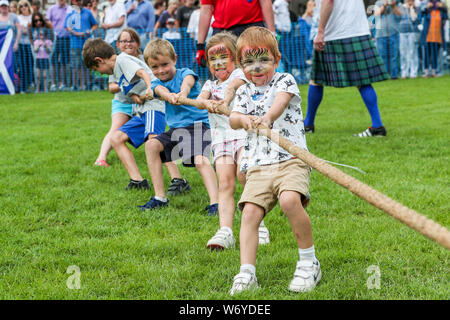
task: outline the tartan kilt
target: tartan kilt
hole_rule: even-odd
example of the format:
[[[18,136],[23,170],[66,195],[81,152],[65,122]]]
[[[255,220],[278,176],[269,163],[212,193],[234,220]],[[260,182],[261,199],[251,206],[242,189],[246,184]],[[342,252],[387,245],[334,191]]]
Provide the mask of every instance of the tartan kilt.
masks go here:
[[[322,52],[315,50],[313,60],[311,72],[311,80],[316,83],[327,86],[340,87],[361,86],[368,85],[374,82],[386,80],[390,77],[386,72],[384,64],[372,40],[369,35],[363,36],[327,41]]]

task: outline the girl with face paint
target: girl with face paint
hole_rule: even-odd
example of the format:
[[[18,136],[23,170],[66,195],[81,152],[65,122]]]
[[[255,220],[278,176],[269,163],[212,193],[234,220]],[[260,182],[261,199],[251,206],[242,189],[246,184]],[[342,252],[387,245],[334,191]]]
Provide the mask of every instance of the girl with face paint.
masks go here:
[[[211,127],[213,161],[218,179],[219,185],[219,218],[220,228],[207,244],[207,248],[214,250],[220,250],[234,247],[235,241],[232,230],[235,210],[234,195],[237,177],[241,184],[245,185],[245,175],[239,171],[243,147],[245,142],[246,134],[245,130],[234,130],[230,127],[228,117],[217,113],[217,105],[222,104],[231,107],[236,90],[247,81],[241,69],[236,68],[236,37],[229,32],[222,32],[212,37],[209,41],[206,50],[207,64],[211,73],[217,79],[207,81],[203,87],[201,93],[197,99],[205,105],[209,112],[209,120]],[[268,231],[262,223],[260,243],[264,244],[269,242]]]

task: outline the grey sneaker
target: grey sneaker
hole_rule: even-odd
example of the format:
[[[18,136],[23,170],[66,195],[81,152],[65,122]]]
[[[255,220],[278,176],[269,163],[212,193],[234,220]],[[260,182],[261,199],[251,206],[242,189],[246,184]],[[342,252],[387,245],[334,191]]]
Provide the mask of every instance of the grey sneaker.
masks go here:
[[[185,192],[191,191],[191,187],[186,179],[175,178],[171,180],[171,184],[168,189],[168,193],[167,191],[168,196],[174,196],[179,195]]]

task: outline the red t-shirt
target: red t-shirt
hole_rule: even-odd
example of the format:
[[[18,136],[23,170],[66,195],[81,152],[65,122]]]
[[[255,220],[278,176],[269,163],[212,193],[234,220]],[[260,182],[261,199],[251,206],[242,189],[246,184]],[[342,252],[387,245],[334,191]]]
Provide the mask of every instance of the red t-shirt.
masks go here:
[[[254,23],[263,21],[262,9],[258,0],[201,0],[201,4],[206,5],[210,5],[214,6],[213,13],[215,20],[212,25],[213,28],[227,29],[236,25]]]

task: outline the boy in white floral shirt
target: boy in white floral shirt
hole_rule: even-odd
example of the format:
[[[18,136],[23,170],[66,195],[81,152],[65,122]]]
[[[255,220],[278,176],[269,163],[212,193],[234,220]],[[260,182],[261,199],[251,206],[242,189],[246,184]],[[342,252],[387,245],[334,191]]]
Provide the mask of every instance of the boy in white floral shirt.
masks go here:
[[[275,36],[267,29],[260,27],[250,27],[240,36],[237,43],[237,58],[249,83],[243,85],[237,90],[233,111],[230,117],[230,124],[233,129],[243,128],[249,131],[247,137],[241,169],[247,171],[246,182],[239,204],[242,211],[240,238],[241,266],[240,273],[235,276],[233,285],[230,291],[231,295],[245,290],[258,288],[255,265],[258,242],[258,226],[266,214],[279,202],[290,223],[298,245],[300,258],[297,264],[293,279],[289,286],[290,291],[301,292],[312,290],[321,279],[320,262],[316,259],[310,219],[303,206],[307,204],[309,184],[310,167],[270,140],[251,131],[262,123],[289,140],[300,148],[307,149],[303,121],[303,117],[300,105],[301,100],[298,87],[293,76],[287,73],[275,73],[281,57]]]

